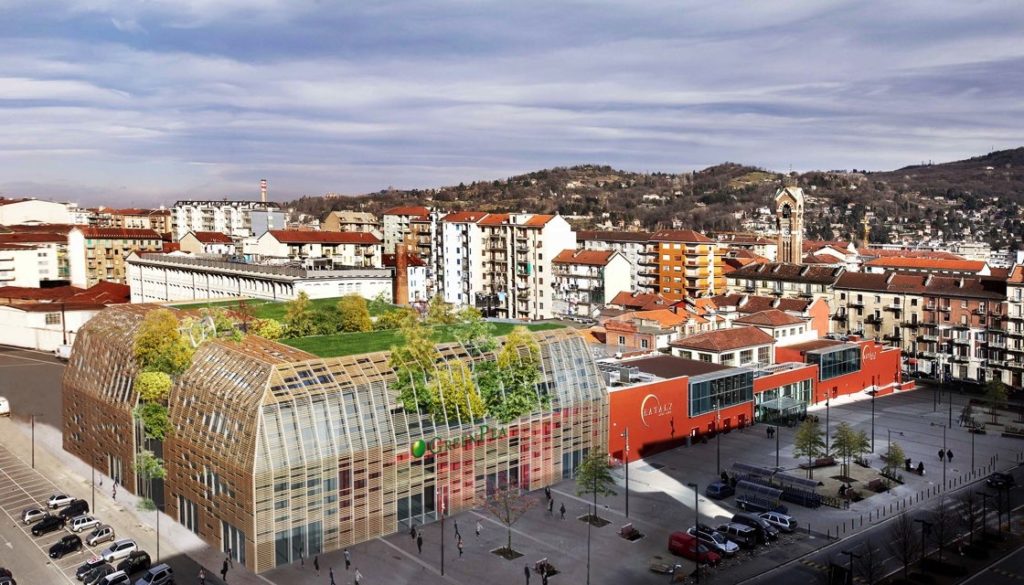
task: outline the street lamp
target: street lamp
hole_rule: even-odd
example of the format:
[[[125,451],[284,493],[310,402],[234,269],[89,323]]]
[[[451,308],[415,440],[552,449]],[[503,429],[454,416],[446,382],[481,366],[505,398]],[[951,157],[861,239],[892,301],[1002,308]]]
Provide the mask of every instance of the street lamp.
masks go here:
[[[440,559],[441,575],[444,576],[445,556],[445,550],[444,543],[446,539],[444,525],[445,527],[446,505],[445,490],[444,488],[448,486],[442,486],[440,511],[441,515],[441,534],[440,538],[441,542],[441,557]]]
[[[695,515],[695,534],[698,533],[699,521],[699,497],[698,499],[699,492],[697,483],[689,483],[686,485],[694,491]],[[696,558],[696,583],[700,583],[700,575],[701,571],[700,560],[700,554],[699,545],[695,544]]]
[[[716,473],[720,474],[722,470],[720,460],[720,439],[721,435],[720,420],[720,404],[719,399],[715,399],[716,419],[715,427],[716,435]]]
[[[826,427],[825,431],[826,453],[826,457],[830,452],[829,436],[830,422],[830,397],[827,397],[826,402]]]
[[[871,452],[875,453],[875,399],[877,392],[877,387],[873,376],[872,385],[872,389],[869,393],[871,397]]]
[[[625,514],[628,519],[629,516],[629,462],[628,458],[629,454],[629,430],[627,425],[621,435],[625,440],[624,454],[625,476]]]
[[[926,555],[926,550],[925,537],[930,531],[932,527],[932,523],[928,521],[921,519],[914,519],[914,523],[919,523],[922,525],[921,534],[921,541],[922,545],[921,556],[922,562]]]

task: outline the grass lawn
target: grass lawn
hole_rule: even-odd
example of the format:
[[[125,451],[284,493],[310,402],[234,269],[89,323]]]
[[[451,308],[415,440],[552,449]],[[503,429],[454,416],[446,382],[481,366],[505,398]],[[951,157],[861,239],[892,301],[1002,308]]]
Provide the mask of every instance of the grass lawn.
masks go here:
[[[362,333],[344,333],[332,335],[285,339],[279,340],[285,344],[300,349],[321,357],[332,357],[389,350],[394,345],[400,344],[404,341],[400,330],[395,329]],[[446,326],[435,327],[435,338],[439,342],[450,342],[454,340],[451,328]],[[525,325],[532,331],[550,330],[563,328],[561,324],[547,323]],[[495,334],[499,336],[507,335],[515,325],[506,323],[495,323]]]
[[[287,309],[287,303],[283,301],[275,301],[250,299],[246,302],[254,309],[256,318],[265,319],[271,318],[282,322]],[[185,309],[195,309],[223,307],[228,309],[238,306],[238,300],[226,300],[224,301],[209,301],[181,304],[175,304],[174,307]],[[313,310],[326,306],[335,306],[341,297],[332,297],[334,298],[314,299],[310,301]],[[376,316],[380,313],[373,310],[373,304],[369,302],[371,310],[371,316]]]

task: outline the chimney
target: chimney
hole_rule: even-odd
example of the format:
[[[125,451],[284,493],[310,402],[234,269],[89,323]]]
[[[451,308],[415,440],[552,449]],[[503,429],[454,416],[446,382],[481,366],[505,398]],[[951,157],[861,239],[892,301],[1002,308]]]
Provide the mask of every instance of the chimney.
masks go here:
[[[260,179],[260,197],[261,202],[266,203],[267,201],[267,179]]]
[[[392,297],[394,304],[401,306],[408,305],[409,301],[408,294],[408,248],[406,244],[396,244],[395,251],[395,273],[393,279],[393,286]]]

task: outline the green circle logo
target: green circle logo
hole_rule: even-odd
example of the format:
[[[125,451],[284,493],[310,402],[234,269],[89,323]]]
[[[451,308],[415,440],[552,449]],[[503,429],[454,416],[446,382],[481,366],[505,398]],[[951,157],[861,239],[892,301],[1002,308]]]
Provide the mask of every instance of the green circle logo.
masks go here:
[[[427,443],[421,439],[414,442],[411,447],[411,453],[414,457],[419,458],[425,455],[427,448]]]

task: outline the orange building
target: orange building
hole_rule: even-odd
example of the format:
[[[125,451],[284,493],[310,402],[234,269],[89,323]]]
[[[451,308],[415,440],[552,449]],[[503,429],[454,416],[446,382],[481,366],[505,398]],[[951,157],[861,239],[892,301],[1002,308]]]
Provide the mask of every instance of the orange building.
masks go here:
[[[723,271],[723,261],[724,249],[714,240],[692,230],[662,230],[652,234],[640,258],[639,286],[647,292],[659,293],[669,300],[679,300],[685,297],[696,297],[712,295],[725,290],[725,282]]]

